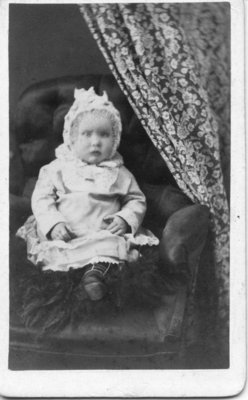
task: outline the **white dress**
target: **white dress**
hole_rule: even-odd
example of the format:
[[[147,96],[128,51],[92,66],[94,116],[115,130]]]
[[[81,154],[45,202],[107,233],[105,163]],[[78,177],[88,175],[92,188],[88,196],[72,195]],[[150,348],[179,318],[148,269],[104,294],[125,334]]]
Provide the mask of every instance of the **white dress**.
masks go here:
[[[139,247],[146,245],[150,246],[158,244],[158,240],[150,231],[143,229],[141,225],[146,211],[146,200],[133,175],[125,167],[121,156],[117,152],[115,157],[108,161],[104,161],[97,165],[90,165],[75,158],[67,146],[63,144],[56,151],[57,158],[49,164],[41,168],[37,183],[32,196],[32,210],[35,217],[18,230],[17,235],[25,239],[28,245],[28,258],[35,264],[41,264],[44,270],[48,269],[66,271],[70,268],[80,268],[90,263],[101,262],[109,262],[115,264],[137,258]],[[130,227],[130,233],[120,236],[111,233],[105,229],[107,224],[103,219],[110,215],[117,215],[124,219]],[[58,222],[65,222],[76,238],[68,242],[60,240],[49,240],[49,232]]]

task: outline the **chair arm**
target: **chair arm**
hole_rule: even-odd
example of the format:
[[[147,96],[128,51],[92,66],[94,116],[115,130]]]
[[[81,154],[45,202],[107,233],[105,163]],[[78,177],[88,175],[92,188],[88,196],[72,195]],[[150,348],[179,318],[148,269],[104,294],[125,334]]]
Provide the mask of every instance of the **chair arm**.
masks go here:
[[[164,229],[160,243],[160,256],[163,263],[169,272],[178,273],[186,271],[192,275],[197,265],[206,240],[209,224],[209,209],[205,206],[195,204],[183,208],[173,213],[168,220]]]

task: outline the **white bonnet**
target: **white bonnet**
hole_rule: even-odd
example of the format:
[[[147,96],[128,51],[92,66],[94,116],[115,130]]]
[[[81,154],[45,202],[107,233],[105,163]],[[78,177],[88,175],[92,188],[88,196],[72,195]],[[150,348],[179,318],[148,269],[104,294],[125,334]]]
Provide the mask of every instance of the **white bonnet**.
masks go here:
[[[102,96],[97,95],[93,87],[91,87],[87,90],[83,89],[74,89],[74,97],[75,99],[67,114],[65,115],[65,119],[63,133],[63,137],[64,143],[69,147],[71,142],[70,137],[72,124],[78,115],[85,112],[96,110],[104,110],[111,115],[111,119],[113,130],[113,138],[114,136],[113,147],[111,157],[115,154],[120,142],[122,126],[121,121],[120,114],[111,101],[109,101],[108,97],[105,91],[104,91]]]

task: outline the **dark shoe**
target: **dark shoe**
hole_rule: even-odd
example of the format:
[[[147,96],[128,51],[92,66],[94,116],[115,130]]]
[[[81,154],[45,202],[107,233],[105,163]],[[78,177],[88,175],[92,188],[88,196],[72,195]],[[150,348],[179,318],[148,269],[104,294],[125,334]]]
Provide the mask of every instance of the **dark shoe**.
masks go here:
[[[106,287],[103,281],[105,273],[106,273],[108,268],[101,264],[97,264],[93,266],[91,266],[88,270],[87,269],[83,278],[83,282],[84,288],[90,300],[94,301],[101,300],[104,296],[106,293]]]
[[[102,281],[97,277],[93,276],[88,276],[84,278],[84,288],[90,300],[95,301],[101,300],[104,296],[106,292],[106,287]]]

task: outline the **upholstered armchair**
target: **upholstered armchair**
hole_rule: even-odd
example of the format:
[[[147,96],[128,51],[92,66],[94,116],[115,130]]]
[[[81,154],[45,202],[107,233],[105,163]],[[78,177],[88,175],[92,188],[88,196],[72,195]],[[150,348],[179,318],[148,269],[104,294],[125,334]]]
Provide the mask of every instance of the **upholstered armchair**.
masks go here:
[[[11,124],[10,141],[10,324],[10,369],[38,369],[115,368],[182,368],[187,366],[183,360],[181,349],[187,335],[188,302],[192,300],[192,285],[196,283],[202,254],[207,238],[209,214],[207,207],[197,204],[193,204],[189,198],[179,190],[173,177],[159,153],[155,148],[122,92],[112,76],[85,75],[55,79],[36,84],[28,88],[19,99],[17,111]],[[143,224],[153,231],[160,239],[159,254],[161,267],[179,283],[171,294],[165,293],[160,305],[153,309],[135,309],[113,316],[105,314],[99,319],[92,319],[75,329],[69,326],[59,332],[51,334],[37,340],[36,332],[25,327],[20,317],[16,312],[19,300],[16,288],[26,262],[25,242],[15,236],[16,231],[31,213],[30,199],[40,167],[54,159],[54,149],[62,140],[63,119],[73,100],[74,88],[88,88],[93,85],[97,93],[106,90],[111,100],[120,111],[123,124],[123,131],[120,150],[126,165],[134,174],[147,198],[148,210]]]

